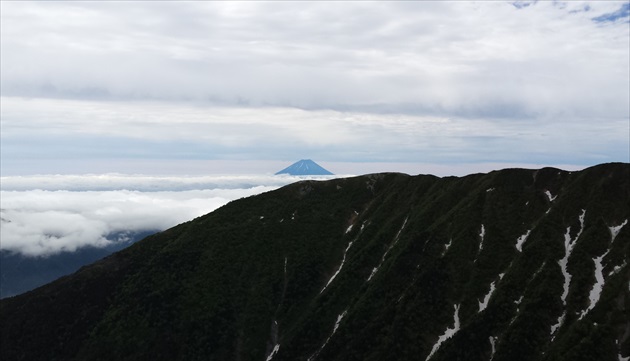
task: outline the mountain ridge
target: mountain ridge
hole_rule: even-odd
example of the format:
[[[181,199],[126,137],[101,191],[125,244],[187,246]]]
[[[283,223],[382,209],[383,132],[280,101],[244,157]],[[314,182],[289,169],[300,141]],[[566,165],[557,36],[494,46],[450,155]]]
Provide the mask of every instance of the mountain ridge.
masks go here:
[[[306,180],[260,195],[234,201],[213,212],[147,238],[68,277],[25,294],[0,301],[1,353],[9,359],[157,359],[326,360],[415,359],[430,360],[613,360],[630,355],[629,291],[627,287],[630,234],[630,164],[604,164],[573,173],[547,167],[539,170],[510,169],[461,177],[414,176],[386,173],[323,181]]]

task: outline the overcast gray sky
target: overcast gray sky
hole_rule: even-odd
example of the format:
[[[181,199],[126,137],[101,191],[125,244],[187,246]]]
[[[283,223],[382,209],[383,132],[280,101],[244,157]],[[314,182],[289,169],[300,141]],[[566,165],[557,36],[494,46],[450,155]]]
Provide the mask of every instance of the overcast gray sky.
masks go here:
[[[1,162],[3,175],[49,173],[134,172],[134,164],[145,173],[191,173],[202,164],[213,164],[204,172],[273,172],[302,157],[328,164],[336,173],[388,170],[418,172],[451,165],[454,173],[513,165],[587,166],[610,161],[630,162],[630,35],[630,7],[628,1],[451,2],[296,2],[40,1],[1,1]],[[233,160],[244,169],[227,166]]]

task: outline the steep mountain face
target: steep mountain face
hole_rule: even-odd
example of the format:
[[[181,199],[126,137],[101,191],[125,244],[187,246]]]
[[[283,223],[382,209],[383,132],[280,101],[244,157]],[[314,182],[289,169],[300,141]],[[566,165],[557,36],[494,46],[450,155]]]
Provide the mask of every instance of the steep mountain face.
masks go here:
[[[280,174],[299,175],[332,175],[334,174],[325,169],[315,162],[309,159],[303,159],[280,171],[274,174],[278,175]]]
[[[550,168],[538,170],[511,169],[459,178],[378,174],[322,182],[304,181],[274,191],[230,203],[216,211],[152,236],[60,280],[20,296],[0,301],[1,359],[14,360],[210,360],[622,360],[630,356],[630,271],[627,265],[630,251],[630,164],[607,164],[572,173]]]

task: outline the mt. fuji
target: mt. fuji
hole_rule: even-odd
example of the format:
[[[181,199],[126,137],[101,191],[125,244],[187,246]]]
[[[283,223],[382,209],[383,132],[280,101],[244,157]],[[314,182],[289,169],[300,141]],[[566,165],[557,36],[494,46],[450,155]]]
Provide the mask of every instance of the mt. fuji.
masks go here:
[[[278,175],[281,174],[298,175],[334,175],[313,161],[309,159],[303,159],[280,171],[274,174]]]

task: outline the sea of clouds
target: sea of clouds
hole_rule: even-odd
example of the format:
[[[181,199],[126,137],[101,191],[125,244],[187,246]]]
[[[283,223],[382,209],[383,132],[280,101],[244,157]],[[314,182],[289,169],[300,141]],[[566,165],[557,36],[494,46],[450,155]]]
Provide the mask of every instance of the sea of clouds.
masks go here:
[[[231,201],[273,190],[290,183],[305,179],[305,177],[264,175],[210,176],[196,176],[186,177],[107,174],[103,175],[47,175],[2,177],[0,195],[1,220],[0,249],[28,256],[45,256],[63,252],[71,252],[85,246],[103,247],[119,240],[111,234],[123,232],[138,232],[150,230],[163,230],[213,211]],[[310,179],[326,179],[324,176]]]

